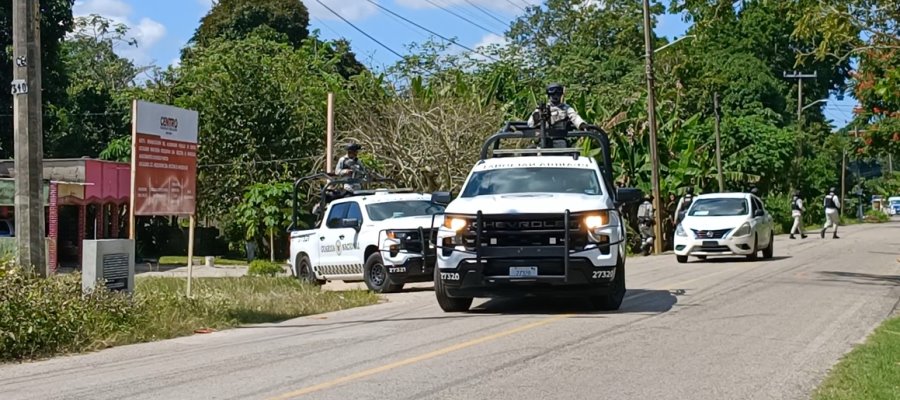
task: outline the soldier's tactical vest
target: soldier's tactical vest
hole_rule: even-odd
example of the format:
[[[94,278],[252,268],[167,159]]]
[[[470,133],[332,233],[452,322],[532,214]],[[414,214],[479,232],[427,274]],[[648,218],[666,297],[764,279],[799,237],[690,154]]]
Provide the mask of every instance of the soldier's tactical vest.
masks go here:
[[[824,204],[825,208],[827,208],[836,209],[837,207],[834,201],[834,195],[830,194],[826,196],[824,200]]]
[[[792,211],[800,211],[801,209],[798,203],[799,198],[798,197],[794,197],[792,201],[791,208]]]

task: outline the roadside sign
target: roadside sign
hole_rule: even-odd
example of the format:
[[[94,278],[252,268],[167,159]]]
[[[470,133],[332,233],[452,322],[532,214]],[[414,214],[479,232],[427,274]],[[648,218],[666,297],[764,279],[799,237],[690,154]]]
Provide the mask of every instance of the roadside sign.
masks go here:
[[[197,145],[199,116],[196,111],[165,105],[135,100],[134,106],[132,148],[132,198],[134,215],[146,216],[155,215],[189,216],[194,215],[196,208]]]

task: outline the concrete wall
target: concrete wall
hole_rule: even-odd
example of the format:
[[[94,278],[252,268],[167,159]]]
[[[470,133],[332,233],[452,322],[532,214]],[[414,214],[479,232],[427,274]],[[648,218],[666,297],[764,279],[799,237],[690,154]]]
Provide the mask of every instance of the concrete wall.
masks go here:
[[[16,253],[16,237],[0,237],[0,257],[4,257],[8,254],[15,255]],[[46,260],[50,260],[49,256],[50,252],[50,248],[51,238],[45,238],[45,254]]]

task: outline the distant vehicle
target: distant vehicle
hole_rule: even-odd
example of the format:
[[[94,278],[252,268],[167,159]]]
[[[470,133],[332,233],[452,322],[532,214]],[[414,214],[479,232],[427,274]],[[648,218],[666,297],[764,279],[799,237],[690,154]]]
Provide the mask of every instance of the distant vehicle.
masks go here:
[[[458,196],[447,205],[445,218],[437,233],[437,266],[434,277],[437,301],[444,312],[463,312],[469,309],[475,297],[493,297],[547,295],[586,298],[594,309],[618,310],[625,296],[625,225],[618,209],[622,203],[639,201],[642,193],[636,189],[616,189],[612,178],[608,139],[603,131],[568,131],[552,138],[558,144],[580,138],[597,140],[604,157],[602,163],[591,157],[580,157],[581,149],[554,145],[548,148],[500,149],[500,139],[548,139],[523,123],[512,122],[484,142],[480,160],[473,166]]]
[[[15,237],[15,224],[13,220],[9,219],[0,220],[0,237]]]
[[[893,216],[894,215],[900,215],[900,196],[894,196],[888,198],[888,213]]]
[[[756,260],[758,254],[761,250],[764,259],[773,258],[774,225],[773,218],[768,212],[759,198],[749,193],[713,193],[696,196],[684,219],[677,227],[673,245],[678,263],[686,263],[689,256],[695,256],[702,260],[710,256],[723,256],[744,255],[750,260]]]
[[[290,236],[290,265],[294,276],[303,281],[319,285],[335,280],[348,281],[364,281],[369,289],[378,293],[398,292],[407,283],[432,281],[435,253],[430,246],[433,240],[432,222],[434,215],[444,211],[444,205],[433,203],[431,194],[416,193],[409,189],[392,189],[358,190],[330,200],[326,193],[331,187],[340,187],[350,181],[325,174],[318,174],[299,179],[295,185],[293,221]],[[297,186],[304,181],[323,177],[330,179],[322,190],[322,196],[317,210],[318,220],[311,229],[297,230]]]

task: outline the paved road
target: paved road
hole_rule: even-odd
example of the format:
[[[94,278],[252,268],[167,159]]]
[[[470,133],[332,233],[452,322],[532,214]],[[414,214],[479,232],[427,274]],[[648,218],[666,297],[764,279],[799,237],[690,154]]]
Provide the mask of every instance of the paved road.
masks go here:
[[[842,228],[842,239],[776,240],[776,259],[752,263],[738,260],[679,265],[672,256],[629,259],[627,270],[629,291],[623,309],[615,313],[589,313],[578,301],[486,301],[469,314],[446,314],[438,310],[431,290],[423,289],[392,295],[385,304],[294,320],[160,342],[114,348],[97,353],[19,365],[0,365],[0,398],[7,399],[440,399],[806,399],[831,366],[893,311],[900,297],[900,223]]]

